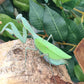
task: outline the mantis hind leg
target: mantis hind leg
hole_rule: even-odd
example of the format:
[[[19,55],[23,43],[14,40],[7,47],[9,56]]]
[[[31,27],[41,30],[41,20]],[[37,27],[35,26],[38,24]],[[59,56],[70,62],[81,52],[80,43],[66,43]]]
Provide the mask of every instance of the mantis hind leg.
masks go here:
[[[52,35],[51,33],[47,40],[48,42],[51,38],[54,45],[55,43],[55,41]]]
[[[53,77],[54,75],[54,73],[52,67],[52,62],[51,64],[50,59],[48,55],[49,54],[43,54],[39,51],[41,57],[44,57],[45,60],[49,63],[52,75]],[[57,84],[55,78],[54,76],[54,80],[55,84]],[[47,57],[49,59],[45,59]]]
[[[53,77],[54,75],[54,74],[51,64],[52,64],[48,55],[49,54],[41,54],[43,53],[39,51],[41,57],[45,57],[44,58],[46,61],[47,62],[49,63],[52,74]],[[53,42],[54,45],[55,43],[54,39],[51,33],[47,40],[48,42],[51,38]],[[55,84],[57,84],[55,78],[54,76],[54,78]],[[46,59],[47,58],[49,59]]]

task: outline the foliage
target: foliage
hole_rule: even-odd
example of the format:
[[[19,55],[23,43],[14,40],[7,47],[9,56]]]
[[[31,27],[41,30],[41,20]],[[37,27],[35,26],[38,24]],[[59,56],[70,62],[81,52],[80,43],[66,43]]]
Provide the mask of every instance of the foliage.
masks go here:
[[[12,17],[14,17],[14,13],[13,15],[14,11],[13,6],[11,2],[9,1],[11,0],[5,0],[5,2],[2,2],[4,3],[0,5],[0,13],[4,13],[11,16]]]
[[[44,8],[39,4],[37,4],[31,0],[30,1],[30,5],[29,18],[30,23],[36,28],[39,29],[43,29],[43,20]],[[37,12],[37,10],[38,10],[38,11]]]
[[[29,11],[29,0],[13,0],[13,4],[22,11]]]
[[[80,1],[81,0],[71,0],[63,4],[63,7],[69,10],[71,10],[78,5],[79,5]]]
[[[80,66],[79,65],[75,65],[74,68],[74,70],[75,74],[79,81],[84,81],[84,74]]]
[[[70,1],[71,0],[53,0],[53,1],[56,5],[60,7],[60,5],[61,7],[63,3]]]
[[[78,44],[84,36],[84,29],[80,23],[80,25],[76,25],[76,23],[75,22],[71,20],[67,20],[68,28],[69,31],[68,34],[67,42],[69,43]]]
[[[77,45],[81,40],[84,36],[84,0],[12,0],[6,0],[6,2],[1,4],[0,7],[0,13],[3,13],[9,15],[9,16],[4,15],[0,14],[0,21],[2,21],[2,24],[0,24],[0,31],[6,23],[10,22],[10,21],[14,23],[22,35],[22,24],[17,23],[17,22],[14,17],[14,6],[15,8],[16,6],[17,10],[21,10],[18,12],[24,14],[24,18],[25,16],[29,21],[32,26],[34,26],[36,31],[40,31],[41,30],[46,31],[43,33],[45,33],[49,36],[51,34],[52,34],[55,41],[68,43]],[[76,73],[74,73],[74,67],[77,63],[78,64],[75,58],[73,53],[68,50],[72,47],[71,46],[64,44],[66,45],[58,46],[62,49],[67,53],[71,55],[72,55],[72,59],[68,61],[70,62],[69,63],[67,67],[68,71],[69,72],[72,79],[72,80],[76,82],[77,80],[75,76]],[[9,37],[15,39],[12,35],[5,31],[2,35],[3,36]],[[15,3],[18,1],[20,3]],[[9,17],[11,17],[12,15],[13,19]],[[10,28],[10,26],[7,27]],[[3,18],[4,17],[6,18]],[[39,32],[38,33],[39,35]]]
[[[55,40],[58,41],[65,41],[67,37],[68,33],[68,31],[66,23],[64,19],[63,20],[63,16],[62,18],[58,13],[46,6],[45,9],[44,18],[44,22],[43,20],[44,24],[44,28],[46,31],[48,35],[52,34]],[[61,22],[61,26],[60,24]]]

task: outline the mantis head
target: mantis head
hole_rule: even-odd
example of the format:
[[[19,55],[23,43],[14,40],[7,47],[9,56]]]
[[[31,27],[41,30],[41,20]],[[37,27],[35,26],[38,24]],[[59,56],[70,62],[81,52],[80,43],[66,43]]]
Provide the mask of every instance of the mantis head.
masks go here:
[[[16,18],[16,20],[20,22],[21,20],[22,14],[18,14]]]

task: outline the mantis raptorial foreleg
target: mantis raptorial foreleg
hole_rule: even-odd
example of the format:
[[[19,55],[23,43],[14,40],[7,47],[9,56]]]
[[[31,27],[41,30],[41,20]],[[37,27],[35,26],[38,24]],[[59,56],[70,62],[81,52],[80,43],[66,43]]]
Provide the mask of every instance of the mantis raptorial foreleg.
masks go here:
[[[27,32],[25,28],[23,28],[23,36],[20,34],[19,30],[16,28],[16,26],[11,22],[7,23],[0,32],[1,35],[5,30],[8,31],[10,34],[13,34],[18,38],[24,43],[26,42],[26,39],[27,39]],[[11,25],[11,29],[7,28],[8,27],[8,25]],[[12,29],[12,30],[11,30]]]

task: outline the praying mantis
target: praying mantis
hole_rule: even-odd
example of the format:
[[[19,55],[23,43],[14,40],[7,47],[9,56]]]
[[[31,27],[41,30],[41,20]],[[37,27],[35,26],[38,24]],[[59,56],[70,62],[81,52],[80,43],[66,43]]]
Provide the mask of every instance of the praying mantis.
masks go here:
[[[58,65],[65,64],[68,62],[64,59],[69,59],[72,57],[57,47],[46,40],[45,40],[39,36],[33,31],[32,27],[28,22],[22,15],[23,14],[19,14],[16,18],[18,20],[21,22],[22,22],[23,26],[23,35],[22,37],[15,25],[11,22],[7,23],[0,32],[0,34],[4,32],[4,30],[8,31],[10,33],[10,32],[14,34],[16,37],[20,39],[22,43],[25,43],[27,38],[27,32],[28,30],[31,34],[34,40],[34,43],[37,49],[39,49],[39,52],[40,50],[43,54],[44,59],[48,62],[53,65]],[[10,30],[6,27],[9,25],[11,25],[12,30],[9,31]]]

